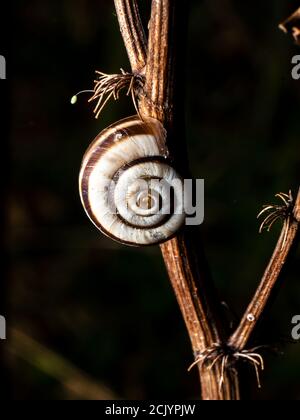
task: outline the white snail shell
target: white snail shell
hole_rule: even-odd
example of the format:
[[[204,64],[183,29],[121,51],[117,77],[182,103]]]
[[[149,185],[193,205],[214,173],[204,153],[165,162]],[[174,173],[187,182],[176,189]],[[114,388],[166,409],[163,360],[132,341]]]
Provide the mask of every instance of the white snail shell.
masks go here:
[[[96,227],[103,233],[115,240],[133,246],[149,245],[161,243],[171,238],[183,224],[185,217],[183,209],[183,185],[182,180],[176,171],[169,164],[167,159],[168,155],[165,143],[165,131],[158,121],[150,119],[145,122],[137,116],[125,119],[114,124],[100,133],[90,146],[84,156],[79,177],[79,186],[82,203],[87,214]],[[169,188],[172,184],[172,194],[170,199]]]

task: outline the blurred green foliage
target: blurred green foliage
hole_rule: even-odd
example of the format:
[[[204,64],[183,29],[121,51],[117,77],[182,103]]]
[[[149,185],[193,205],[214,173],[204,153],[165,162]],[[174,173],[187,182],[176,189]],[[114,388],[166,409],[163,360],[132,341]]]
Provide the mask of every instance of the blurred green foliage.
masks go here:
[[[135,112],[127,97],[108,105],[98,122],[92,118],[92,108],[83,96],[75,107],[70,106],[70,99],[78,90],[92,88],[95,69],[111,72],[129,68],[112,1],[97,0],[32,0],[24,2],[16,0],[12,2],[14,25],[10,71],[12,91],[11,116],[12,183],[9,198],[9,233],[10,269],[8,288],[8,321],[19,333],[11,332],[7,345],[7,365],[13,399],[38,399],[86,398],[91,386],[103,387],[103,397],[110,395],[125,398],[199,398],[197,371],[187,374],[187,368],[193,359],[184,325],[165,271],[158,248],[132,249],[121,246],[100,235],[85,216],[78,197],[77,177],[83,153],[97,133],[111,123]],[[271,0],[246,2],[234,0],[191,0],[187,58],[186,99],[187,136],[191,167],[195,177],[204,178],[206,183],[206,216],[203,230],[206,253],[222,299],[227,302],[232,313],[242,314],[264,270],[278,236],[279,226],[270,233],[259,236],[256,215],[261,205],[272,200],[275,193],[299,186],[299,117],[300,83],[291,79],[291,58],[300,51],[277,28],[279,22],[300,5],[295,1]],[[268,354],[262,390],[257,390],[254,374],[251,370],[245,384],[246,399],[300,399],[300,363],[298,346],[287,342],[290,338],[292,316],[300,312],[299,251],[284,277],[284,285],[276,302],[255,338],[257,344],[284,345],[284,355]],[[90,379],[75,393],[78,371]],[[150,1],[140,0],[141,4],[148,12]],[[22,344],[32,350],[22,351]]]

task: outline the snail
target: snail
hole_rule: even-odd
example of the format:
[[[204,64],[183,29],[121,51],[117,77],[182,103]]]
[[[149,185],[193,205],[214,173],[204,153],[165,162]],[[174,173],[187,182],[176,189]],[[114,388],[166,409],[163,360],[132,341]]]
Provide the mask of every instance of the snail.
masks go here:
[[[167,149],[165,144],[166,134],[162,124],[158,121],[153,119],[141,120],[137,115],[117,122],[101,132],[88,148],[83,158],[79,178],[79,187],[82,204],[89,218],[98,229],[107,236],[119,242],[133,246],[147,246],[161,243],[173,237],[183,224],[185,217],[184,211],[183,180],[169,162]]]

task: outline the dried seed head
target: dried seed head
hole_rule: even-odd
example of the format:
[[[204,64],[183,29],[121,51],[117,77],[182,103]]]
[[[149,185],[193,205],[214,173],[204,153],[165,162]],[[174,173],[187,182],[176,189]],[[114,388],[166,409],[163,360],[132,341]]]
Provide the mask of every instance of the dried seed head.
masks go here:
[[[283,204],[279,205],[265,205],[262,210],[257,217],[259,218],[264,215],[268,214],[263,221],[260,226],[259,232],[261,233],[265,228],[269,232],[274,224],[279,220],[284,220],[284,225],[285,233],[283,239],[282,248],[285,245],[291,221],[295,217],[293,213],[294,207],[295,202],[291,191],[289,191],[289,194],[281,193],[275,195],[275,197],[283,201]]]
[[[143,87],[144,81],[144,77],[140,74],[128,73],[121,69],[121,74],[113,74],[109,75],[99,71],[95,71],[98,77],[95,81],[95,85],[93,95],[88,102],[97,101],[94,111],[95,117],[98,118],[104,108],[110,99],[119,100],[120,93],[123,89],[127,89],[127,95],[131,95],[135,108],[138,113],[137,99]]]

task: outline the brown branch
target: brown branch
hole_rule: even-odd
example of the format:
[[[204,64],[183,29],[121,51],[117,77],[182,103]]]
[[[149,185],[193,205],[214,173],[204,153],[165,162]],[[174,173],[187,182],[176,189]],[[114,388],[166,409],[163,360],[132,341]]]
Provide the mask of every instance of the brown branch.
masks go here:
[[[209,349],[221,344],[221,340],[218,326],[212,304],[212,299],[214,292],[211,287],[210,278],[207,273],[205,257],[199,254],[201,245],[197,236],[199,232],[194,232],[186,230],[175,238],[161,245],[161,249],[168,272],[170,280],[176,295],[179,306],[181,310],[190,339],[196,360]],[[239,399],[239,385],[235,371],[225,371],[223,387],[220,387],[221,373],[222,370],[221,363],[215,365],[214,369],[209,370],[206,364],[197,363],[199,371],[202,391],[202,398],[206,400],[232,400]]]
[[[183,162],[185,154],[185,147],[182,134],[184,130],[180,99],[180,81],[183,77],[180,73],[180,65],[179,46],[181,46],[184,15],[186,8],[180,1],[168,0],[153,0],[149,30],[148,58],[147,62],[145,86],[139,102],[139,109],[141,116],[151,117],[161,121],[167,130],[168,134],[167,143],[175,164],[184,169],[187,165]],[[161,246],[162,255],[188,331],[196,359],[209,348],[219,345],[221,340],[215,309],[213,303],[217,301],[211,283],[211,279],[208,273],[207,266],[198,238],[199,232],[185,229],[181,234]],[[216,363],[213,369],[208,369],[206,364],[198,363],[202,392],[202,399],[239,399],[239,393],[237,377],[232,370],[222,371],[221,361]],[[224,374],[224,381],[220,387],[222,373]],[[175,119],[176,114],[181,117]]]
[[[296,238],[299,229],[300,215],[300,188],[295,204],[291,221],[287,220],[285,222],[275,250],[258,288],[241,321],[237,329],[230,338],[228,342],[229,345],[239,351],[244,350],[254,329],[262,314],[268,302],[272,292],[286,263],[288,257]],[[287,231],[287,223],[289,223]]]
[[[149,33],[148,56],[146,71],[146,78],[144,90],[144,94],[141,99],[140,108],[141,115],[149,116],[157,119],[166,125],[171,126],[173,118],[174,96],[175,82],[174,84],[175,67],[174,63],[175,57],[174,51],[175,23],[175,17],[176,1],[174,2],[163,0],[153,0],[151,17],[149,25]]]
[[[185,228],[177,237],[160,246],[161,250],[176,297],[185,322],[200,375],[203,399],[239,399],[239,381],[235,365],[238,359],[249,360],[258,374],[258,367],[264,367],[261,356],[245,349],[251,334],[264,310],[289,254],[297,234],[300,217],[300,190],[294,208],[294,214],[286,221],[272,258],[254,297],[249,306],[238,328],[228,341],[223,337],[216,306],[218,300],[214,291],[197,230]],[[149,31],[148,56],[146,57],[146,42],[135,0],[115,0],[116,8],[122,33],[132,67],[133,73],[145,73],[145,84],[139,96],[138,106],[141,117],[152,117],[162,122],[168,133],[167,144],[175,166],[187,175],[187,165],[185,145],[182,140],[184,131],[181,94],[183,84],[180,66],[183,56],[178,45],[182,45],[183,36],[182,20],[187,7],[178,0],[152,0],[152,7]],[[272,215],[267,221],[274,221]]]
[[[139,72],[145,67],[147,58],[147,41],[141,20],[136,0],[114,0],[120,28],[133,72]]]

